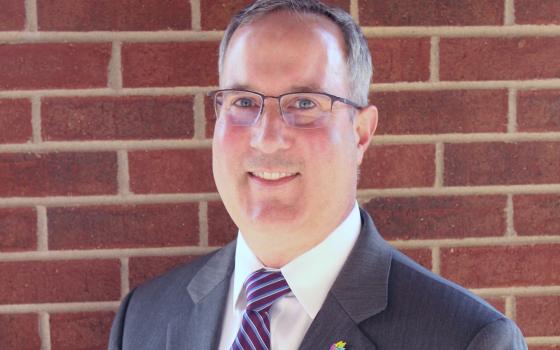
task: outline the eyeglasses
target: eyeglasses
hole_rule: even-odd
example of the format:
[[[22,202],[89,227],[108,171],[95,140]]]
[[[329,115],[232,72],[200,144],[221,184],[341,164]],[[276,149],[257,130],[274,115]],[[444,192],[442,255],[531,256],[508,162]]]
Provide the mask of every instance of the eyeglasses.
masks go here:
[[[225,117],[232,125],[243,126],[252,126],[256,124],[261,116],[264,106],[264,100],[267,98],[273,98],[279,101],[280,110],[283,121],[290,127],[299,128],[320,128],[326,126],[326,122],[331,114],[333,105],[337,101],[351,106],[357,109],[361,109],[362,107],[348,99],[325,93],[311,92],[293,92],[284,94],[277,96],[269,96],[249,90],[224,89],[211,92],[207,95],[213,97],[216,118]]]

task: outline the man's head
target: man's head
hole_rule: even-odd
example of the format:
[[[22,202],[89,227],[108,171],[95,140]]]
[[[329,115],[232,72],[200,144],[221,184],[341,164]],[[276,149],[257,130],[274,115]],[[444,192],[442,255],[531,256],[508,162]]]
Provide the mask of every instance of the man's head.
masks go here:
[[[377,123],[377,112],[375,107],[351,100],[359,95],[367,101],[367,91],[356,92],[354,79],[348,65],[349,58],[346,37],[339,24],[324,12],[330,9],[314,1],[269,1],[255,3],[234,19],[222,43],[220,67],[220,89],[235,89],[217,94],[217,116],[213,144],[213,163],[214,177],[221,197],[230,215],[257,256],[268,266],[282,265],[321,242],[349,213],[355,201],[358,169]],[[364,42],[358,52],[368,49]],[[252,18],[248,22],[243,19],[244,14]],[[258,16],[250,14],[257,10]],[[316,8],[322,11],[309,11]]]
[[[311,0],[304,1],[290,0],[266,0],[255,2],[237,14],[231,21],[226,29],[220,45],[219,56],[219,71],[222,76],[226,51],[228,45],[234,32],[240,27],[275,11],[286,10],[292,11],[294,15],[305,13],[326,17],[332,21],[340,30],[344,39],[347,67],[350,83],[350,91],[349,98],[362,106],[366,106],[368,102],[368,97],[373,69],[370,52],[367,43],[360,28],[348,13],[340,9],[327,6],[319,1]]]

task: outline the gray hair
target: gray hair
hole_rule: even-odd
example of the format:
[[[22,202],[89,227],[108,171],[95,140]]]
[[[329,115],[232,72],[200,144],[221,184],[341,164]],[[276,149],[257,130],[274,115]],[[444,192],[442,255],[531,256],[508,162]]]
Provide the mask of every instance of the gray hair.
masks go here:
[[[257,0],[234,16],[226,29],[220,45],[219,54],[219,72],[221,77],[227,47],[234,32],[242,25],[249,23],[270,13],[281,10],[289,10],[297,14],[309,13],[327,17],[339,27],[343,34],[346,47],[347,67],[350,80],[350,99],[362,106],[367,106],[369,90],[373,69],[370,52],[365,38],[360,28],[348,13],[340,9],[330,7],[317,0]]]

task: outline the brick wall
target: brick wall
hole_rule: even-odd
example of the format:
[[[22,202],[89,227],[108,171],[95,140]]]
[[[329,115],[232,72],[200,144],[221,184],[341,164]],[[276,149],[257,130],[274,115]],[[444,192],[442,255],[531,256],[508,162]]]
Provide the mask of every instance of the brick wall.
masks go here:
[[[0,349],[103,349],[118,300],[137,284],[173,266],[215,249],[234,237],[235,229],[219,200],[211,175],[210,141],[213,115],[205,93],[217,86],[216,66],[218,41],[230,15],[248,1],[160,0],[0,0]],[[341,0],[332,2],[350,11],[363,27],[377,65],[370,99],[380,108],[380,131],[366,157],[359,186],[359,201],[371,212],[386,239],[435,272],[470,287],[520,324],[532,350],[560,349],[560,2],[555,0],[398,0]]]

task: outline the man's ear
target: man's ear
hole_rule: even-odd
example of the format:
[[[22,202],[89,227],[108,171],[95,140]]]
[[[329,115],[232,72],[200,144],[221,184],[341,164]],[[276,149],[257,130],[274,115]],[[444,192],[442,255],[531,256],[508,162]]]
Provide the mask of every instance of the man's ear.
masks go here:
[[[374,133],[377,127],[378,121],[378,111],[376,107],[372,105],[370,105],[360,110],[356,116],[354,124],[357,138],[357,161],[359,166],[362,162],[364,154],[368,147],[372,139]]]

